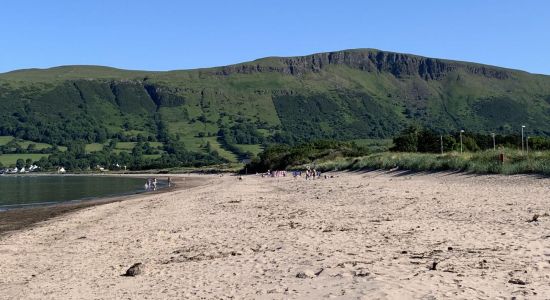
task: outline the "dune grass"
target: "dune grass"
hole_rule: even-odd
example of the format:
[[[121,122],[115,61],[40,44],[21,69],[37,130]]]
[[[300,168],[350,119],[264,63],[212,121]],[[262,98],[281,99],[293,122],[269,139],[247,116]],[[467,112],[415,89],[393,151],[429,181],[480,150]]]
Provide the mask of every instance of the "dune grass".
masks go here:
[[[416,171],[458,171],[482,174],[537,174],[550,175],[550,151],[532,152],[528,154],[515,150],[505,150],[501,151],[490,151],[461,153],[453,152],[442,154],[416,153],[400,153],[388,152],[378,153],[366,156],[353,158],[339,158],[315,163],[316,168],[323,171],[342,170],[379,169],[398,169]],[[500,153],[504,154],[504,162],[500,162],[499,157]]]

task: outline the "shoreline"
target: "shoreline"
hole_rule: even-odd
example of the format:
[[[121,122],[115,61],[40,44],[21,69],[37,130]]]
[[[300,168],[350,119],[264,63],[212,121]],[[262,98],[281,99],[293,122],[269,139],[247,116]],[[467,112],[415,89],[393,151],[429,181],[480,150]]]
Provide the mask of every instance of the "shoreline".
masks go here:
[[[167,187],[153,191],[123,195],[102,197],[93,199],[83,200],[78,200],[27,207],[23,207],[0,211],[0,239],[11,232],[13,232],[26,229],[44,221],[80,210],[86,208],[111,203],[137,199],[145,196],[168,193],[171,192],[199,186],[206,183],[205,179],[194,177],[182,177],[172,174],[172,187]],[[113,175],[116,177],[122,176],[143,178],[147,178],[149,174],[102,174],[98,176],[106,176]],[[83,176],[79,174],[59,174],[62,176]],[[44,176],[45,174],[37,176]]]

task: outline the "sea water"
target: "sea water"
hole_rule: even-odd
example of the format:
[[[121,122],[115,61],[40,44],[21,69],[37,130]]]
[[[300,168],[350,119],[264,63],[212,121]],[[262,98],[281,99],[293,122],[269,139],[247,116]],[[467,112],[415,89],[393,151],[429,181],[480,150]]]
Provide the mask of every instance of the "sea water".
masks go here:
[[[60,175],[45,176],[27,175],[4,175],[0,177],[0,210],[3,210],[28,206],[53,204],[62,202],[75,201],[105,197],[131,194],[145,192],[144,186],[147,179],[119,176],[82,176]],[[165,185],[161,180],[159,188]]]

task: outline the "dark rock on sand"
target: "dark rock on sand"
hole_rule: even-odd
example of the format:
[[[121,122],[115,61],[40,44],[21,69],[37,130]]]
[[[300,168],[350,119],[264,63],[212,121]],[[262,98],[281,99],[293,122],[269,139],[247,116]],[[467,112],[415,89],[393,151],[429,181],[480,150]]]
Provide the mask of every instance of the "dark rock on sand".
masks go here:
[[[129,276],[131,277],[136,276],[142,274],[144,266],[142,263],[136,263],[130,267],[126,272],[124,275],[125,276]]]
[[[511,279],[507,282],[514,284],[521,285],[526,285],[527,283],[527,282],[520,279]]]
[[[530,222],[537,222],[540,216],[538,214],[534,214],[532,218],[529,220],[527,221]]]
[[[359,269],[354,271],[353,274],[356,277],[366,277],[370,275],[370,273],[367,269],[361,268]]]

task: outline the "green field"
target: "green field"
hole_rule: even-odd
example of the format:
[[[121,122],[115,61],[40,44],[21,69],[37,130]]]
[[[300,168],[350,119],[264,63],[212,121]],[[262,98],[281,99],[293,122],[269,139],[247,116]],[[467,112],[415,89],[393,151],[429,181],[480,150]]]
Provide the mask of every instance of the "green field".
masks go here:
[[[123,152],[130,154],[131,152],[131,150],[115,149],[113,149],[113,152],[119,154]]]
[[[24,160],[29,159],[29,158],[33,160],[33,162],[38,160],[43,157],[48,157],[48,155],[46,154],[4,154],[0,155],[0,163],[6,167],[10,167],[15,166],[16,162],[19,158]]]
[[[0,136],[0,146],[4,145],[8,143],[15,138],[11,136]]]
[[[226,159],[230,162],[237,162],[238,160],[237,156],[233,153],[228,151],[221,147],[216,137],[206,137],[208,138],[204,138],[204,140],[210,142],[210,143],[212,150],[218,152],[218,154],[222,157]]]
[[[44,143],[40,143],[29,141],[21,141],[23,142],[19,142],[19,143],[23,149],[27,149],[30,144],[34,144],[35,145],[35,149],[38,150],[46,149],[52,147],[52,145]]]
[[[40,150],[45,149],[51,147],[51,145],[50,144],[34,142],[25,140],[17,140],[17,142],[23,149],[27,149],[27,148],[30,144],[34,144],[36,150]],[[8,143],[14,139],[14,137],[10,136],[0,136],[0,146],[4,145]]]
[[[27,149],[27,148],[30,144],[34,144],[35,146],[35,150],[39,150],[46,149],[52,147],[52,145],[44,143],[35,142],[26,140],[17,140],[17,142],[23,149]],[[4,145],[8,143],[14,139],[14,137],[10,136],[0,136],[0,146]],[[63,146],[59,146],[58,148],[62,151],[66,151],[67,147]]]
[[[262,150],[262,149],[261,145],[257,145],[239,144],[234,145],[240,149],[244,152],[249,152],[255,155],[258,155]]]
[[[136,143],[137,142],[118,142],[116,145],[116,149],[125,150],[131,150],[135,147]]]
[[[97,143],[93,143],[91,144],[87,144],[85,145],[85,149],[86,153],[90,153],[100,151],[103,149],[104,145],[104,144]]]

